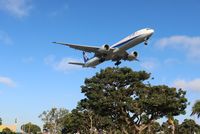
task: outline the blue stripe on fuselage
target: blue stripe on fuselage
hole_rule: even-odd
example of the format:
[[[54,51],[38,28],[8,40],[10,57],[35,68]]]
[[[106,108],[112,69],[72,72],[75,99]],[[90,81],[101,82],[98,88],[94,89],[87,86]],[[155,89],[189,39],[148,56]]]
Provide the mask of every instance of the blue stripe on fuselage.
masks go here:
[[[119,47],[135,39],[143,35],[139,35],[137,36],[136,36],[128,40],[116,45],[117,46],[112,47],[114,48]]]

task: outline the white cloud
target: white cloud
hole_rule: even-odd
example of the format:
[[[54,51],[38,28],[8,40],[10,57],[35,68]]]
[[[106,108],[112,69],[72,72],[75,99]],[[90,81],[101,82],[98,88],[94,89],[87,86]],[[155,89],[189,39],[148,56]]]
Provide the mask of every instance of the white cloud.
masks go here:
[[[15,83],[11,78],[7,77],[0,76],[0,84],[3,84],[10,87],[15,87],[17,85]]]
[[[29,15],[30,10],[32,9],[31,0],[0,0],[0,8],[1,10],[6,12],[16,17],[21,18],[25,16]]]
[[[0,43],[7,44],[5,45],[9,45],[13,44],[13,42],[9,35],[5,32],[4,31],[0,31]]]
[[[80,62],[80,60],[69,58],[65,57],[59,60],[56,59],[55,56],[51,55],[49,56],[47,56],[44,60],[45,64],[49,65],[55,69],[55,70],[60,71],[66,73],[69,71],[77,69],[78,69],[82,66],[79,66],[68,64],[68,62]]]
[[[174,36],[163,38],[157,41],[155,44],[156,47],[161,48],[169,47],[178,49],[179,50],[183,50],[187,51],[185,52],[189,58],[196,59],[200,59],[200,36],[192,37],[188,36],[184,36],[178,35],[179,36]]]
[[[68,62],[71,62],[69,61],[73,62],[77,62],[77,60],[75,59],[67,58],[63,58],[59,61],[58,61],[55,67],[56,69],[57,70],[65,72],[69,70],[76,69],[78,66],[68,64]]]
[[[188,81],[181,79],[174,81],[174,84],[173,85],[178,88],[181,88],[187,90],[194,90],[198,91],[196,90],[200,91],[200,78],[196,78],[198,79],[189,80],[191,81],[188,80]]]

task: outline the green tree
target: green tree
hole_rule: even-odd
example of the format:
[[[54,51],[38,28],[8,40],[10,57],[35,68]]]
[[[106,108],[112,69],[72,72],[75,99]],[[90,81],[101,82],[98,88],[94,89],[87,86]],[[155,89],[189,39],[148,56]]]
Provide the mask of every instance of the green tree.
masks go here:
[[[165,133],[163,134],[172,134],[173,133],[178,134],[179,126],[179,121],[176,119],[173,120],[173,125],[168,119],[167,122],[163,122],[162,126],[161,127],[161,131]],[[175,129],[176,130],[173,130],[173,126]]]
[[[199,119],[200,115],[200,101],[197,101],[192,108],[192,114],[190,115],[195,115],[196,114]]]
[[[2,125],[2,118],[0,118],[0,125]]]
[[[14,134],[9,128],[5,128],[2,130],[2,134]]]
[[[50,110],[44,111],[40,116],[39,114],[39,118],[41,118],[44,123],[44,126],[43,127],[49,130],[50,134],[60,134],[63,127],[63,118],[69,113],[68,110],[67,110],[63,108],[57,109],[58,108],[53,108]]]
[[[84,123],[85,122],[83,113],[79,112],[77,112],[79,111],[75,109],[73,110],[72,111],[72,112],[66,115],[65,116],[62,120],[64,121],[62,121],[63,123],[63,129],[64,127],[63,131],[62,129],[63,133],[75,133],[79,131],[80,129],[83,134],[87,129],[87,125],[86,127]]]
[[[163,85],[159,86],[151,86],[147,81],[150,77],[150,75],[144,71],[135,72],[128,68],[107,68],[101,71],[91,78],[85,80],[85,85],[82,86],[82,93],[85,93],[86,98],[81,100],[79,104],[83,109],[87,110],[91,110],[100,117],[104,117],[111,120],[113,124],[110,124],[110,127],[115,129],[115,131],[119,131],[122,133],[135,133],[136,130],[139,133],[146,129],[156,120],[163,117],[168,115],[175,116],[185,113],[185,109],[187,105],[187,100],[185,97],[186,92],[180,89],[177,92],[176,88],[171,88],[167,86]]]
[[[165,116],[177,116],[181,114],[185,114],[185,109],[187,105],[187,100],[185,97],[185,93],[183,90],[179,89],[178,91],[174,88],[170,88],[167,86],[161,85],[163,86],[150,86],[147,88],[142,89],[144,90],[139,89],[139,99],[137,102],[139,105],[140,106],[136,107],[136,113],[138,108],[139,112],[137,113],[137,117],[139,117],[139,119],[144,127],[145,129],[145,125],[148,126],[148,124],[152,121],[156,120]],[[144,116],[147,116],[146,122],[142,121]],[[138,125],[140,126],[141,125],[137,123],[137,125]]]
[[[74,133],[78,132],[83,133],[93,133],[98,131],[96,130],[101,130],[103,128],[108,128],[106,127],[110,126],[111,121],[104,117],[102,117],[96,114],[92,111],[91,110],[81,109],[78,106],[76,109],[72,110],[72,112],[71,113],[66,115],[63,119],[64,129],[62,130],[66,133]]]
[[[146,130],[141,133],[145,134],[155,134],[160,132],[161,131],[161,127],[159,123],[155,121],[154,121],[147,127],[149,128],[145,129]]]
[[[197,124],[196,124],[194,120],[190,119],[185,119],[183,123],[179,126],[178,133],[179,134],[189,134],[200,133],[200,126]]]
[[[40,127],[36,125],[31,123],[26,123],[28,124],[25,124],[21,126],[21,130],[29,134],[36,134],[40,132],[41,132],[41,131]]]

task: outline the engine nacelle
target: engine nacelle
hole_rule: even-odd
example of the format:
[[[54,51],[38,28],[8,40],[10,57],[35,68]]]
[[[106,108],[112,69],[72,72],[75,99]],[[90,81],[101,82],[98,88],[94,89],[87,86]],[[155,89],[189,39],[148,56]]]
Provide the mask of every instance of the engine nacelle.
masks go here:
[[[138,54],[135,50],[134,52],[132,52],[128,55],[127,60],[131,61],[135,60],[138,56]]]
[[[106,44],[104,45],[100,48],[99,49],[98,51],[101,53],[105,53],[109,52],[110,48],[109,45]]]

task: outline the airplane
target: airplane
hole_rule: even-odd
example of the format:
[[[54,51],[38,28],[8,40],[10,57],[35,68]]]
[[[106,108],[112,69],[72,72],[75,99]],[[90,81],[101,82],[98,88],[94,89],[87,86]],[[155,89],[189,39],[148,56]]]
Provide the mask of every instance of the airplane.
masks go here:
[[[69,62],[69,64],[78,65],[82,66],[83,67],[90,67],[94,68],[105,61],[111,60],[114,61],[116,66],[119,66],[117,65],[121,64],[121,60],[134,61],[134,60],[138,61],[137,56],[138,58],[138,53],[135,51],[129,53],[125,50],[127,50],[143,42],[146,46],[148,43],[149,38],[153,35],[154,31],[154,30],[149,28],[145,28],[135,32],[116,43],[111,46],[110,46],[107,44],[103,45],[102,47],[92,46],[86,46],[74,44],[70,44],[58,42],[52,42],[54,43],[64,45],[69,47],[75,49],[83,51],[83,55],[84,63],[76,62]],[[88,58],[85,52],[94,53],[94,55],[92,58]]]

